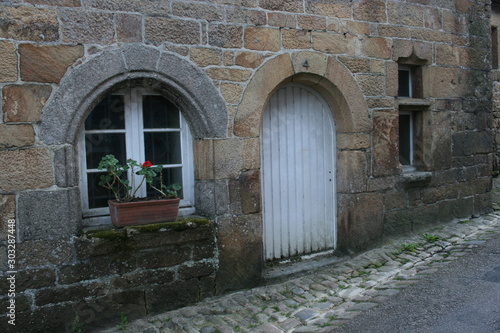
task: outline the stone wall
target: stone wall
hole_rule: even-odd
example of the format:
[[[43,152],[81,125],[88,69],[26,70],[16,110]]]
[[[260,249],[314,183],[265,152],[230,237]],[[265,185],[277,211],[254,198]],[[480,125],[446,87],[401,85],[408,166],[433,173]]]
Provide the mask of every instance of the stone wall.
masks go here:
[[[0,326],[4,332],[73,332],[82,329],[87,332],[95,329],[119,324],[122,313],[129,319],[137,318],[194,303],[204,298],[215,294],[215,274],[217,267],[217,253],[213,223],[203,219],[187,219],[181,222],[85,232],[66,240],[50,241],[25,241],[17,246],[17,270],[15,283],[16,301],[15,326],[6,325],[9,319],[2,313]],[[10,281],[2,278],[2,290],[9,290]],[[9,304],[4,294],[1,303],[6,308]]]
[[[6,272],[8,218],[17,220],[19,257],[48,250],[41,263],[20,259],[19,270],[33,271],[31,284],[39,277],[52,276],[56,285],[62,284],[59,268],[78,262],[67,256],[80,238],[75,238],[86,224],[81,214],[76,141],[82,123],[94,104],[109,92],[126,84],[151,86],[178,103],[189,122],[195,139],[194,146],[196,213],[214,219],[217,229],[218,262],[215,285],[217,292],[249,287],[259,282],[264,264],[262,252],[262,210],[260,180],[260,122],[267,100],[280,87],[292,81],[308,85],[320,92],[333,110],[337,131],[337,199],[338,251],[358,251],[378,245],[386,236],[417,230],[420,226],[481,214],[491,210],[491,179],[493,160],[490,11],[490,0],[411,1],[385,0],[326,1],[286,0],[141,1],[137,0],[11,0],[0,3],[0,111],[0,209],[2,217],[0,267]],[[402,107],[419,112],[419,172],[403,173],[398,159],[398,110]],[[403,103],[398,97],[398,62],[422,66],[422,99]],[[30,290],[21,312],[52,307],[38,302]]]

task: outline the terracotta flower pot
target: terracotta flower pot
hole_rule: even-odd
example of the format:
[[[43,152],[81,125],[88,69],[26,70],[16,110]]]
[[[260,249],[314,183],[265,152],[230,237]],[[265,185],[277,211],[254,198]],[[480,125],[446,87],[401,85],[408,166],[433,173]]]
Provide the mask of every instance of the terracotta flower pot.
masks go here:
[[[151,200],[120,203],[113,200],[108,201],[112,223],[118,227],[149,224],[155,223],[175,221],[178,215],[180,198],[172,199]]]

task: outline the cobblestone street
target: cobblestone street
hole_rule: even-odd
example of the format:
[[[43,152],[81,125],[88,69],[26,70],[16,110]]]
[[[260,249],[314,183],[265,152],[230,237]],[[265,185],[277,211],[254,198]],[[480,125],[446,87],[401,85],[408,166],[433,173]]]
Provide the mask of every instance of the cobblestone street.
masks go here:
[[[263,286],[208,299],[198,304],[135,321],[127,325],[126,332],[204,332],[330,332],[365,311],[376,306],[401,290],[471,251],[476,247],[500,233],[500,211],[472,219],[443,224],[435,228],[429,229],[411,237],[392,239],[389,244],[352,257],[346,257],[340,262],[317,269],[288,279],[272,285]],[[119,328],[112,328],[104,332],[117,332]]]

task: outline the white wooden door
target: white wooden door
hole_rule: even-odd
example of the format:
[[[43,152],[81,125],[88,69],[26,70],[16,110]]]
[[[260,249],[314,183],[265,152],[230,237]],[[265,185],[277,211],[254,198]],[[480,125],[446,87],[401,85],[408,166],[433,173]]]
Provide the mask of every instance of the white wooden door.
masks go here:
[[[336,239],[336,205],[335,172],[336,152],[335,127],[331,111],[327,103],[315,90],[303,85],[290,84],[279,90],[272,96],[264,112],[261,137],[262,179],[264,234],[264,245],[265,257],[269,260],[322,251],[335,248]]]

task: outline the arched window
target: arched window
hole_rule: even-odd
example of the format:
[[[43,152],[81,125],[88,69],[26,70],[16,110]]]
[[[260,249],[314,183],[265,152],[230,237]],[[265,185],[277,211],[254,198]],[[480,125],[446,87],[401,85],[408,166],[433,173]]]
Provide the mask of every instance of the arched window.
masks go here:
[[[87,225],[106,223],[108,213],[107,200],[113,198],[109,192],[98,185],[99,180],[102,170],[98,170],[98,165],[102,157],[108,154],[113,154],[123,165],[127,159],[131,158],[141,163],[148,160],[155,165],[164,165],[163,174],[166,184],[177,183],[183,187],[180,193],[181,201],[181,214],[193,213],[194,193],[194,183],[192,137],[188,126],[182,114],[176,106],[165,97],[143,88],[133,88],[116,92],[108,96],[95,106],[87,118],[83,125],[80,138],[80,178],[82,197],[82,206]],[[147,196],[146,186],[142,186],[136,195],[140,197]]]

